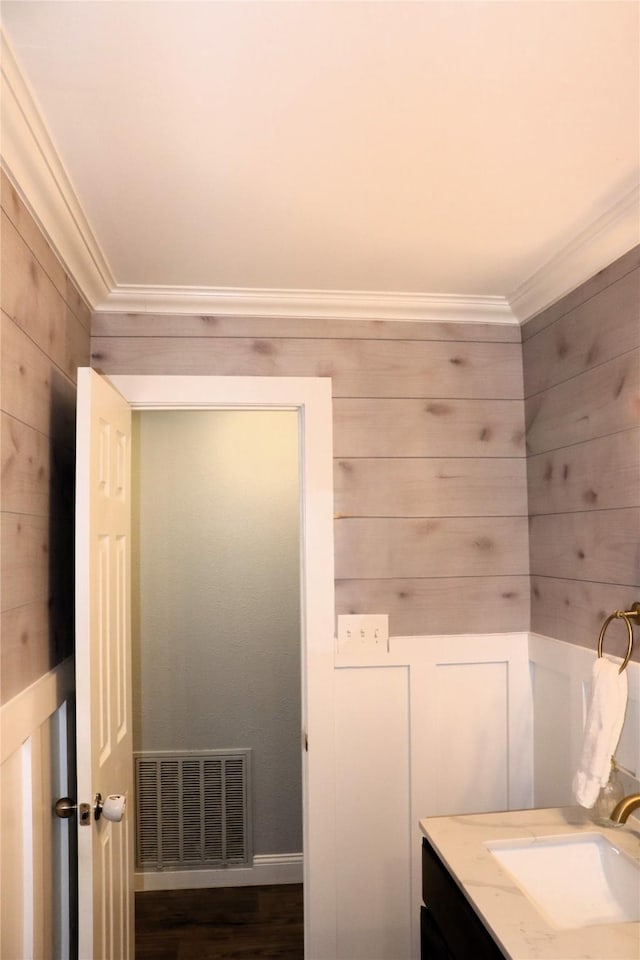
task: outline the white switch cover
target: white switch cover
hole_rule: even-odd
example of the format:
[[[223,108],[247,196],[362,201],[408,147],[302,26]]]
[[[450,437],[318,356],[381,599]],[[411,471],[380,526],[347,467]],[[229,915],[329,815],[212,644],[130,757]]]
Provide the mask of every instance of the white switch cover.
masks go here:
[[[338,653],[348,655],[362,653],[387,653],[389,648],[388,614],[365,615],[351,614],[352,615],[338,615]]]

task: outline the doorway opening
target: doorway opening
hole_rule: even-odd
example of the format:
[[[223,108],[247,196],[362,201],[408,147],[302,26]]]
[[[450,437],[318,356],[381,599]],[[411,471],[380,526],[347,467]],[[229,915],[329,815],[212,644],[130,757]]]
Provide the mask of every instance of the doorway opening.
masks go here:
[[[301,653],[299,440],[297,410],[140,410],[133,415],[133,555],[132,616],[134,748],[138,773],[137,869],[148,871],[154,888],[260,883],[267,861],[277,883],[278,863],[291,878],[296,864],[302,882]],[[244,872],[234,880],[230,869],[242,867]]]
[[[302,742],[309,745],[302,753],[302,812],[305,956],[336,957],[335,845],[335,790],[333,687],[334,651],[333,499],[331,380],[311,378],[109,375],[109,380],[135,410],[285,409],[296,411],[299,429],[300,510],[300,606],[301,612]]]

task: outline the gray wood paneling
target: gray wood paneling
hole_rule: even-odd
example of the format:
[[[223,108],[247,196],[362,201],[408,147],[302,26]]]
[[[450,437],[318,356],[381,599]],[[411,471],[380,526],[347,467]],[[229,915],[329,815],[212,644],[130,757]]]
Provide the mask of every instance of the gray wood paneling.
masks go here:
[[[75,442],[75,385],[57,369],[48,356],[40,350],[21,329],[2,312],[0,334],[2,341],[2,354],[0,359],[2,379],[2,410],[46,436],[52,431],[52,408],[56,410],[56,442],[65,443],[73,450]],[[88,343],[84,344],[88,355]]]
[[[131,314],[98,313],[93,316],[92,329],[93,337],[207,337],[277,339],[283,338],[384,340],[482,342],[521,343],[520,326],[505,324],[437,322],[389,321],[370,319],[322,319],[306,317],[293,318],[234,317],[213,315]]]
[[[0,553],[0,576],[2,584],[0,595],[1,609],[6,610],[36,601],[47,601],[49,597],[49,571],[50,563],[49,536],[49,517],[40,517],[23,514],[3,513],[1,520],[2,549]]]
[[[341,458],[335,461],[334,506],[337,517],[384,517],[392,506],[395,517],[527,516],[527,506],[524,458],[470,458],[440,459],[436,458],[356,459]]]
[[[640,581],[640,508],[623,509],[535,516],[530,521],[531,574],[566,579],[586,580],[605,583],[635,585]]]
[[[33,341],[56,363],[62,366],[64,361],[65,341],[64,335],[65,323],[65,301],[45,272],[32,252],[3,211],[0,229],[2,238],[1,253],[1,276],[0,293],[3,311],[24,330]]]
[[[1,695],[3,703],[69,655],[73,646],[73,514],[75,435],[75,382],[77,365],[89,362],[89,309],[3,171],[1,176],[2,236],[2,315],[0,328],[2,381],[0,431],[0,458],[2,463],[0,570],[2,581],[2,628],[0,649]]]
[[[49,420],[48,404],[52,363],[48,356],[41,351],[27,334],[2,311],[0,319],[0,334],[2,346],[1,362],[2,408],[4,412],[22,420],[41,432],[46,432]]]
[[[2,670],[0,674],[0,700],[5,703],[53,667],[56,662],[53,652],[54,647],[51,641],[51,617],[47,601],[37,601],[3,611],[0,615],[0,635],[2,639]]]
[[[106,372],[193,373],[226,375],[331,376],[333,395],[336,512],[348,513],[353,520],[336,522],[336,562],[339,576],[362,584],[383,578],[462,576],[474,580],[478,619],[496,623],[494,584],[505,574],[527,574],[523,393],[519,334],[482,325],[393,323],[373,321],[264,320],[247,318],[104,316],[96,316],[92,353],[94,365]],[[424,633],[443,603],[434,589],[428,609],[417,602],[413,616],[404,604],[404,624],[412,618],[413,632]],[[528,604],[519,599],[511,605],[509,623],[527,628]],[[449,518],[435,529],[434,513]],[[439,622],[446,626],[448,615],[444,611]],[[425,530],[430,532],[425,552]]]
[[[617,609],[630,609],[633,602],[640,599],[637,588],[571,579],[555,579],[550,577],[533,575],[531,579],[531,630],[547,636],[560,638],[568,642],[595,649],[601,628],[607,616]],[[605,652],[624,657],[627,647],[626,629],[621,621],[614,621],[606,631],[604,646]],[[634,642],[633,659],[640,660],[640,643]]]
[[[207,338],[95,338],[92,342],[92,357],[94,365],[111,373],[136,373],[143,367],[149,374],[206,374],[225,375],[331,377],[334,397],[375,397],[499,398],[506,399],[522,397],[519,344],[415,341],[337,340]]]
[[[578,375],[591,368],[640,346],[640,267],[625,276],[617,283],[611,285],[523,344],[525,396],[529,397],[562,381]],[[611,335],[611,317],[615,318],[615,334]]]
[[[45,518],[49,515],[49,499],[51,480],[51,463],[49,438],[42,433],[28,426],[15,418],[2,413],[0,421],[0,459],[2,467],[2,496],[3,510],[13,513],[24,513]]]
[[[334,453],[336,457],[524,457],[524,429],[522,401],[503,401],[488,399],[481,401],[438,399],[413,400],[368,398],[364,399],[335,399],[333,406],[334,436]]]
[[[527,429],[527,449],[530,454],[535,454],[629,429],[638,425],[640,413],[639,373],[640,367],[640,350],[636,349],[527,399],[524,404]]]
[[[428,518],[411,519],[394,518],[349,518],[335,521],[336,578],[364,579],[467,576],[528,574],[527,521],[525,517]]]
[[[640,427],[530,457],[527,464],[529,483],[529,510],[532,515],[640,506],[640,485],[638,475],[638,466],[640,459]]]
[[[64,350],[60,366],[64,373],[75,383],[77,368],[81,366],[88,366],[90,362],[90,342],[87,328],[81,319],[76,316],[71,307],[65,304]]]
[[[0,201],[2,209],[16,229],[16,234],[21,237],[59,293],[64,298],[66,294],[68,278],[62,265],[43,234],[25,207],[3,169],[0,173]],[[13,243],[15,238],[2,236],[3,242]]]
[[[336,580],[336,613],[389,613],[390,635],[447,634],[521,631],[529,621],[529,582],[526,576],[486,576],[479,577],[351,580]]]
[[[640,246],[610,266],[524,328],[523,346],[528,450],[528,480],[532,590],[532,630],[595,649],[601,624],[607,615],[640,597],[640,350]]]
[[[72,279],[67,274],[65,288],[65,299],[74,316],[78,319],[85,330],[90,334],[92,317],[91,310],[75,285]],[[87,349],[89,345],[87,342]]]

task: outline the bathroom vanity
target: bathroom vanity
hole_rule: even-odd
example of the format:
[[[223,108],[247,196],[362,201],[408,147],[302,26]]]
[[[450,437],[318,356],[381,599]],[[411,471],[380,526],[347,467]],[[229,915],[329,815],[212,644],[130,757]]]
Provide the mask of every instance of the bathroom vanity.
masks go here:
[[[622,894],[630,916],[640,904],[640,823],[636,817],[620,828],[605,828],[594,823],[587,811],[574,807],[428,818],[420,822],[423,838],[422,865],[421,960],[559,960],[582,960],[595,957],[610,960],[637,960],[640,956],[640,921],[626,919],[627,913],[608,897],[602,904],[591,890],[582,891],[590,857],[600,858],[599,845],[611,851],[625,870]],[[523,851],[525,865],[530,850],[568,857],[569,873],[575,881],[567,883],[553,860],[547,868],[543,859],[541,900],[536,900],[519,873],[518,857]],[[499,857],[505,851],[515,854],[515,865],[505,866]],[[583,916],[573,915],[567,898],[576,902]]]
[[[423,904],[421,908],[421,960],[459,960],[472,957],[476,960],[503,960],[505,956],[429,841],[424,837],[422,852],[422,888]]]

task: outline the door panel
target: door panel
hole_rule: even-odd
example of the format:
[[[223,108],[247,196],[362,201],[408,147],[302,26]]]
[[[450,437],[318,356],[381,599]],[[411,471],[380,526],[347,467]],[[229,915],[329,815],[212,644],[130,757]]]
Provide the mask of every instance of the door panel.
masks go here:
[[[130,464],[131,418],[129,405],[109,383],[93,371],[82,368],[78,376],[76,527],[76,658],[78,803],[92,807],[88,824],[80,817],[78,842],[79,960],[133,960],[133,802],[130,622]],[[96,816],[96,795],[123,794],[127,801],[123,820],[117,823]]]

